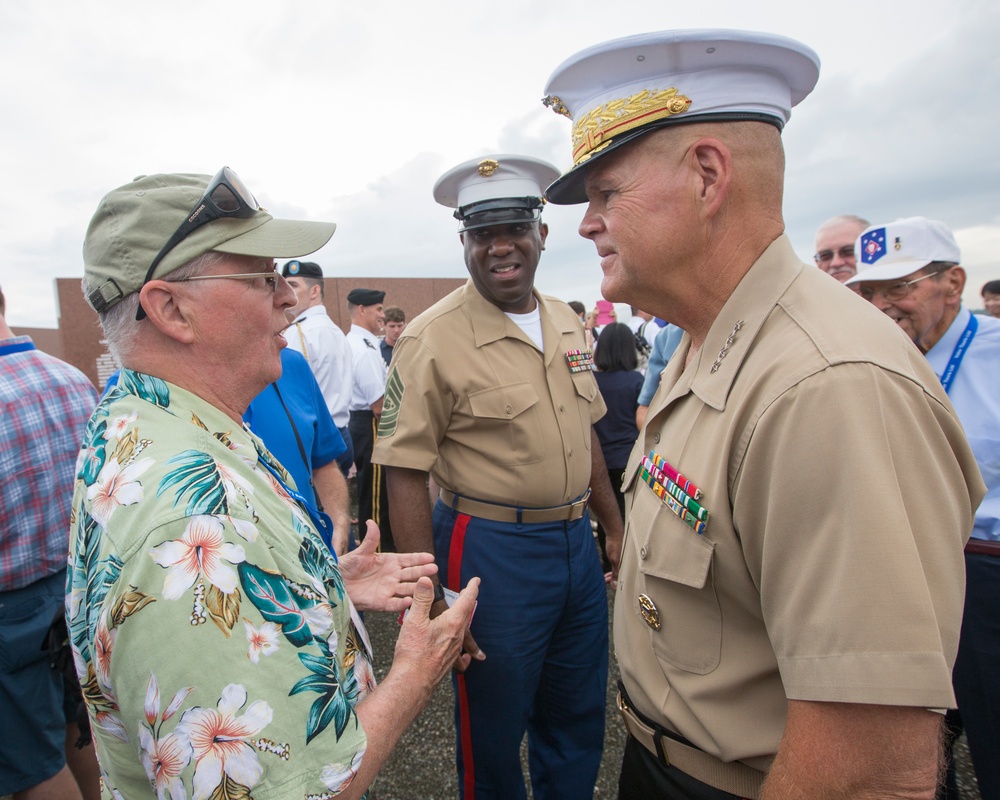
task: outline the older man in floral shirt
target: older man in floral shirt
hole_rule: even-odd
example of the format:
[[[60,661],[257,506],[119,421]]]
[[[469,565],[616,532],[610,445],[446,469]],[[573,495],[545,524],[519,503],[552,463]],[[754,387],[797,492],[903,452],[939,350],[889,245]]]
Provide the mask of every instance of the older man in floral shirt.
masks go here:
[[[372,526],[363,546],[338,563],[317,534],[329,521],[299,495],[289,474],[240,420],[250,400],[279,374],[286,310],[296,302],[291,288],[274,270],[273,257],[302,256],[322,246],[333,233],[333,224],[273,220],[229,169],[216,175],[148,175],[109,193],[100,203],[85,240],[85,291],[123,368],[117,386],[105,396],[88,424],[78,469],[72,521],[67,609],[75,658],[94,729],[105,788],[113,797],[286,798],[363,797],[382,763],[457,656],[479,583],[474,579],[449,613],[430,621],[432,557],[376,554],[378,531]],[[369,643],[355,609],[413,610],[402,625],[392,668],[376,689]]]

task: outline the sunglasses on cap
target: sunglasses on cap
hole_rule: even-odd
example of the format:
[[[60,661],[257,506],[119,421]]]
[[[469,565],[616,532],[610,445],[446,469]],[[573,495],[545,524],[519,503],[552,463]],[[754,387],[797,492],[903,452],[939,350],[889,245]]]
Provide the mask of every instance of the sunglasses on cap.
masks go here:
[[[169,252],[194,231],[212,221],[223,218],[250,218],[259,211],[260,207],[253,195],[233,170],[225,165],[214,177],[209,184],[203,196],[157,254],[148,270],[143,282],[142,287],[151,280],[158,265]],[[142,320],[147,315],[140,302],[136,315],[136,320]]]

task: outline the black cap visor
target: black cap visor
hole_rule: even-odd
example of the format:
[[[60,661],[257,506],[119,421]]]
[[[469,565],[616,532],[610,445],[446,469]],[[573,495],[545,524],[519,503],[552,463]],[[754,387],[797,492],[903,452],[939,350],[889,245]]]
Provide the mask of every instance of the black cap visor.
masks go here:
[[[533,222],[540,219],[540,209],[544,202],[542,198],[534,197],[524,197],[522,198],[499,198],[483,201],[459,208],[454,215],[460,222],[459,232],[490,226],[523,222]]]

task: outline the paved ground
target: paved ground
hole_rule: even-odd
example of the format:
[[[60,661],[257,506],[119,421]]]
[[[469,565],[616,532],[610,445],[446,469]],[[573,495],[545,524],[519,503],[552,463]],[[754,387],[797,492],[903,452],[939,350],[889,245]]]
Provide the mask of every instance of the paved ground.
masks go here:
[[[420,717],[404,736],[393,757],[384,768],[377,785],[377,800],[454,800],[458,797],[452,707],[452,691],[450,682],[446,679],[438,688],[431,702]],[[613,688],[617,684],[617,670],[612,656],[609,680],[605,753],[594,795],[594,800],[611,800],[617,796],[617,777],[624,740],[624,732],[615,708]],[[375,651],[378,678],[382,677],[388,669],[398,632],[397,615],[368,613],[365,620]],[[971,773],[967,748],[963,736],[956,745],[956,754],[961,800],[981,800]],[[613,600],[613,594],[609,592],[609,605]],[[1,796],[0,800],[12,800]]]
[[[453,720],[453,695],[450,681],[446,679],[438,688],[430,704],[402,739],[394,755],[383,770],[377,785],[377,800],[453,800],[458,797]],[[617,779],[624,740],[624,731],[614,703],[614,688],[618,677],[616,666],[612,655],[609,681],[605,751],[594,795],[595,800],[611,800],[617,797]],[[397,615],[368,613],[365,620],[376,652],[377,674],[381,678],[387,670],[398,630]],[[967,749],[963,736],[956,745],[956,754],[961,800],[981,800],[970,770]],[[609,606],[613,600],[613,593],[609,593]]]

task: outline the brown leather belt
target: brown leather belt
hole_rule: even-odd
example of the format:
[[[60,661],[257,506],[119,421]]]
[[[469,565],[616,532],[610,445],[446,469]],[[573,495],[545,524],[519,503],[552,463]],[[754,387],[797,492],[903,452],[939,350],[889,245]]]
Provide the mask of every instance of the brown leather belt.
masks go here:
[[[671,765],[694,778],[717,789],[745,798],[759,799],[766,774],[740,762],[725,762],[695,747],[683,743],[662,734],[642,720],[627,704],[620,691],[617,697],[617,705],[628,733],[666,765]]]
[[[441,488],[440,497],[443,502],[461,513],[494,521],[509,523],[543,523],[559,521],[573,521],[582,518],[586,510],[590,495],[589,489],[580,500],[573,503],[559,506],[542,508],[522,508],[493,504],[475,500],[458,495]]]
[[[965,546],[965,552],[972,554],[1000,557],[1000,541],[988,540],[974,538],[970,538]]]

